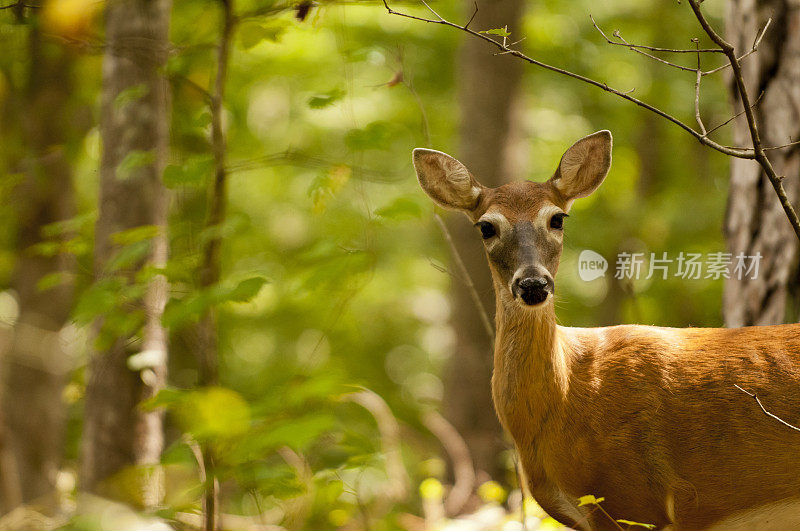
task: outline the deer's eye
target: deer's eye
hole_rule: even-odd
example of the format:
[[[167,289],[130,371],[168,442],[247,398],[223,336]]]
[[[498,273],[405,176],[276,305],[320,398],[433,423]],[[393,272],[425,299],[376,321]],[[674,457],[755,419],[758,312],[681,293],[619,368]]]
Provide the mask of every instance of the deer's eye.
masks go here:
[[[491,223],[487,221],[479,221],[476,225],[481,232],[483,239],[489,239],[497,234],[495,227]]]
[[[551,228],[560,230],[563,229],[563,221],[565,217],[568,217],[568,215],[564,213],[557,213],[552,216],[550,222],[550,226]]]

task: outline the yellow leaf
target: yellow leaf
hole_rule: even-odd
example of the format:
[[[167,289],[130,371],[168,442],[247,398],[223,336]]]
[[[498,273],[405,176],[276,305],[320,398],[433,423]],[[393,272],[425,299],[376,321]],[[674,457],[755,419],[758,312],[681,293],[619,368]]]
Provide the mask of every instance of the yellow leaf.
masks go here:
[[[604,497],[597,498],[593,495],[586,495],[579,498],[579,506],[594,504],[595,505],[600,503],[604,501]]]
[[[477,492],[482,499],[486,502],[493,502],[502,503],[506,497],[506,491],[500,484],[494,481],[487,481],[480,485]]]
[[[334,527],[338,528],[344,526],[350,519],[350,514],[346,510],[342,509],[335,509],[330,511],[328,515],[328,520]]]
[[[617,519],[616,521],[621,524],[631,526],[636,526],[643,527],[649,529],[654,529],[656,525],[652,524],[648,524],[622,519]]]
[[[423,499],[430,500],[441,500],[444,493],[444,489],[441,483],[436,478],[428,478],[423,480],[419,488],[420,494]]]
[[[42,24],[48,32],[67,37],[76,38],[88,33],[95,16],[103,6],[103,2],[96,0],[50,0],[44,3],[42,14]]]

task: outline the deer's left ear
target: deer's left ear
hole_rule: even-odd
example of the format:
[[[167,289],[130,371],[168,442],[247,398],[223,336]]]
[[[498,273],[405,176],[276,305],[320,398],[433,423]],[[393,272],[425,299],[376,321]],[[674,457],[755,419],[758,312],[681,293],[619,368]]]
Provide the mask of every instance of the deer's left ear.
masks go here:
[[[419,183],[428,196],[442,207],[467,213],[477,207],[481,194],[485,187],[473,177],[464,164],[447,154],[433,150],[416,147],[413,151],[413,163]]]
[[[575,199],[588,196],[600,186],[605,178],[611,166],[612,136],[609,130],[602,130],[580,139],[565,152],[554,175],[550,180],[553,185],[570,203]]]

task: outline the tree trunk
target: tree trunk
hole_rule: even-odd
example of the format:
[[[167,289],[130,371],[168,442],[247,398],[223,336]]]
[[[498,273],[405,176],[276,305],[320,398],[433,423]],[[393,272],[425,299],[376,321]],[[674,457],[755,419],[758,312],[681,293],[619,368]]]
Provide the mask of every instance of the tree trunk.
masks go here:
[[[726,281],[723,304],[724,322],[728,327],[782,323],[786,319],[787,299],[797,278],[798,242],[769,181],[755,161],[732,159],[730,189],[725,230],[729,251],[734,255],[761,256],[757,278],[732,278]],[[752,100],[764,93],[754,112],[765,146],[781,145],[800,137],[800,4],[795,0],[734,0],[729,3],[727,22],[728,38],[740,55],[750,49],[756,36],[771,16],[772,22],[757,52],[742,61],[746,85]],[[797,209],[797,200],[800,189],[800,148],[795,147],[767,152],[777,175],[786,177],[783,183],[789,197]],[[734,145],[751,145],[746,120],[742,117],[734,122]],[[742,111],[742,104],[732,91],[735,112]],[[792,315],[789,319],[794,321],[798,316]]]
[[[159,502],[160,484],[157,472],[163,441],[162,413],[140,410],[139,404],[162,389],[165,380],[167,349],[165,334],[160,321],[167,295],[166,280],[159,275],[143,281],[134,277],[147,266],[159,267],[165,265],[167,250],[166,227],[167,196],[161,180],[168,149],[168,86],[162,72],[168,48],[168,29],[171,4],[169,0],[118,0],[107,4],[106,21],[107,48],[104,56],[101,131],[104,149],[101,164],[99,210],[95,238],[95,275],[98,282],[117,274],[128,285],[146,281],[145,296],[130,301],[123,311],[130,315],[141,313],[144,321],[142,329],[127,336],[108,338],[106,324],[100,317],[96,326],[101,342],[91,361],[87,388],[82,450],[81,479],[83,489],[120,498],[119,484],[111,477],[136,464],[140,473],[134,501],[146,506]],[[107,266],[123,247],[114,243],[114,234],[130,229],[147,225],[158,227],[158,235],[151,239],[146,257],[122,271],[111,272]],[[133,98],[118,98],[127,88],[134,92]]]
[[[453,310],[452,324],[456,332],[456,346],[454,354],[445,370],[444,414],[466,440],[477,469],[499,479],[504,478],[504,468],[499,457],[505,446],[492,404],[490,387],[493,347],[469,291],[464,283],[456,281],[452,285],[451,296]],[[483,184],[495,187],[508,181],[507,141],[509,136],[511,108],[516,96],[522,71],[522,63],[514,58],[494,55],[492,48],[477,39],[466,39],[461,53],[459,77],[461,120],[459,157]],[[489,272],[481,243],[473,228],[460,217],[452,216],[448,224],[456,245],[490,317],[494,314],[494,296]],[[470,27],[483,30],[507,26],[512,35],[520,35],[523,3],[519,0],[479,0],[477,14]],[[471,0],[465,4],[469,15],[473,13],[475,3]]]
[[[18,258],[12,283],[20,308],[11,351],[3,360],[2,410],[0,414],[6,457],[1,473],[3,477],[2,510],[10,510],[17,504],[35,500],[45,507],[52,507],[52,500],[42,498],[54,492],[56,475],[62,456],[65,416],[62,392],[70,366],[62,349],[58,334],[68,319],[73,301],[72,283],[68,282],[43,291],[38,288],[39,281],[49,274],[74,272],[74,261],[66,255],[44,256],[31,251],[32,246],[42,241],[42,228],[52,223],[71,218],[74,212],[71,170],[65,155],[68,126],[67,105],[70,92],[72,60],[62,47],[44,41],[37,24],[32,22],[29,39],[29,73],[27,85],[16,97],[19,101],[13,118],[20,127],[27,149],[23,160],[24,180],[15,191],[14,205],[18,218],[17,250]]]

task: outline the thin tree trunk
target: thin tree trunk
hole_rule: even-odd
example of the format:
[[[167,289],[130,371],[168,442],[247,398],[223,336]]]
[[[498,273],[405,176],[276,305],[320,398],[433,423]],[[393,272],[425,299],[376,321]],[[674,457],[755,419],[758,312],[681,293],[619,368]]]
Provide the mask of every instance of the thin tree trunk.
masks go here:
[[[128,284],[135,282],[135,275],[146,266],[164,266],[167,253],[166,224],[167,195],[161,181],[168,149],[168,85],[161,70],[165,63],[168,44],[168,32],[171,0],[117,0],[107,4],[106,21],[107,48],[104,56],[101,128],[104,149],[101,164],[100,203],[95,239],[95,276],[100,281],[112,274],[106,267],[121,248],[114,243],[113,234],[133,228],[148,225],[158,227],[158,235],[152,239],[146,258],[120,273]],[[130,337],[114,337],[107,348],[95,353],[91,361],[87,388],[82,451],[81,478],[83,489],[113,496],[115,488],[112,476],[132,465],[140,465],[138,500],[129,500],[148,506],[158,502],[161,494],[157,468],[163,443],[162,413],[140,410],[139,404],[157,393],[165,383],[167,350],[165,334],[160,322],[167,296],[166,280],[159,275],[148,280],[144,297],[130,302],[124,311],[142,313],[144,322],[142,329]],[[139,95],[126,102],[119,95],[129,88]],[[104,322],[99,318],[97,327],[100,338],[104,338]],[[131,156],[139,161],[131,165]]]
[[[499,456],[505,447],[491,400],[490,388],[493,347],[469,291],[463,283],[454,280],[451,293],[453,311],[452,322],[457,337],[455,351],[445,370],[444,381],[445,388],[444,415],[464,438],[472,454],[476,469],[502,479],[504,472]],[[491,48],[477,39],[466,39],[461,53],[459,78],[461,119],[459,158],[466,164],[481,182],[489,186],[496,186],[508,181],[506,149],[509,135],[512,104],[516,96],[522,71],[522,63],[509,57],[496,56]],[[461,219],[450,218],[449,228],[485,307],[493,316],[494,298],[491,281],[482,246],[472,227]],[[520,0],[479,0],[477,14],[470,27],[488,29],[507,26],[514,36],[521,33],[520,21],[523,4]],[[471,0],[465,3],[469,15],[473,13],[475,3]]]
[[[732,158],[730,189],[725,230],[729,250],[733,255],[762,256],[757,278],[732,278],[726,282],[723,307],[726,326],[782,323],[786,318],[787,298],[797,277],[798,242],[768,180],[755,162]],[[772,22],[757,52],[742,62],[746,85],[753,98],[764,92],[755,114],[765,145],[780,145],[800,137],[800,6],[796,0],[731,0],[727,19],[728,39],[740,53],[750,48],[756,35],[771,16]],[[771,151],[768,155],[778,175],[787,177],[783,182],[789,198],[796,207],[800,183],[800,149],[794,148]],[[741,117],[734,125],[734,145],[747,145],[750,139],[746,121]],[[734,111],[740,112],[742,105],[734,96]],[[798,316],[792,315],[789,320],[796,320]]]
[[[27,85],[21,93],[15,119],[20,124],[27,151],[21,163],[26,177],[16,191],[14,203],[18,217],[19,230],[16,245],[19,256],[12,285],[17,295],[20,311],[14,330],[14,339],[10,353],[3,359],[2,414],[2,432],[7,455],[2,469],[4,488],[2,504],[5,511],[17,504],[36,500],[47,507],[52,505],[41,498],[55,491],[55,479],[62,455],[65,415],[62,392],[70,365],[60,345],[58,334],[68,319],[73,301],[72,283],[66,283],[43,291],[38,288],[39,281],[49,274],[74,272],[74,261],[65,255],[45,256],[31,252],[30,247],[42,241],[42,229],[47,225],[73,216],[72,178],[64,147],[70,120],[66,114],[71,82],[71,59],[62,47],[45,42],[35,22],[31,26],[29,41],[29,73]]]

